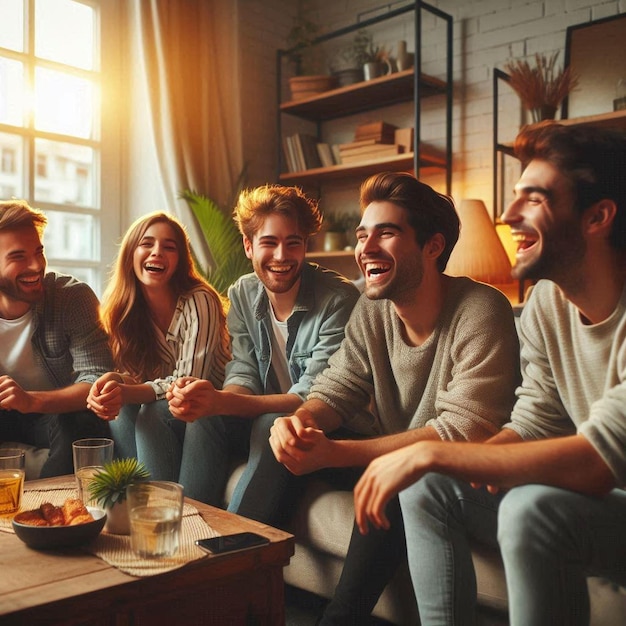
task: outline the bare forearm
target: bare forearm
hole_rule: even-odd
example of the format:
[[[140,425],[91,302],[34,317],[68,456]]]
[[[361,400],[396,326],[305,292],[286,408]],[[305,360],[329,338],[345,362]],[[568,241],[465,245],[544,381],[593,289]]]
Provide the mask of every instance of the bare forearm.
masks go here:
[[[460,444],[428,443],[420,450],[420,444],[416,444],[415,459],[417,474],[422,475],[424,470],[445,473],[470,482],[486,484],[507,488],[533,483],[549,485],[593,495],[603,494],[615,486],[615,480],[611,471],[588,441],[584,437],[578,435],[567,437],[522,443],[486,444],[464,443]]]
[[[121,386],[123,404],[143,404],[153,402],[156,400],[156,394],[154,390],[150,385],[143,383],[139,384],[122,384]]]
[[[64,388],[45,391],[37,391],[27,392],[30,396],[33,402],[33,407],[32,412],[37,413],[66,413],[84,410],[87,396],[91,387],[90,383],[77,383]]]
[[[293,413],[302,403],[301,398],[294,394],[281,394],[253,395],[248,391],[243,388],[232,386],[227,386],[224,390],[217,392],[220,396],[220,414],[253,418],[266,413]]]
[[[413,429],[392,435],[367,439],[357,440],[346,439],[338,440],[331,440],[330,445],[332,457],[332,467],[365,467],[373,460],[385,454],[421,441],[440,441],[439,434],[431,427]]]

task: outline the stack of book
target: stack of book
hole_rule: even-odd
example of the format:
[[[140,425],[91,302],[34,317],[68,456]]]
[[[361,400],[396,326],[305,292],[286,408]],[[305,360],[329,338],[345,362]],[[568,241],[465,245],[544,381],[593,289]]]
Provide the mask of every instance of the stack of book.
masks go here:
[[[342,164],[346,164],[357,163],[373,159],[383,158],[401,154],[404,150],[403,146],[398,145],[393,142],[381,142],[375,139],[363,139],[348,143],[339,145],[339,151]]]
[[[355,142],[373,139],[379,143],[392,144],[395,142],[395,132],[397,127],[384,121],[376,121],[359,125],[356,129],[354,138]]]

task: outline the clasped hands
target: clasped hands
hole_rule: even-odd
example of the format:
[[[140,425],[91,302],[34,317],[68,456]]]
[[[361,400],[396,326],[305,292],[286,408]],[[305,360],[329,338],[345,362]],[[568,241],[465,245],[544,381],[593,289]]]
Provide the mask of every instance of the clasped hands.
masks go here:
[[[276,459],[295,475],[303,475],[331,465],[331,456],[333,443],[318,426],[312,414],[307,409],[298,409],[294,415],[277,418],[270,430],[269,442]]]
[[[123,395],[121,386],[124,382],[122,376],[115,372],[108,372],[96,380],[91,387],[87,397],[87,408],[94,412],[100,418],[107,421],[116,419],[120,411],[123,404]]]
[[[224,394],[219,390],[215,389],[214,385],[208,380],[188,376],[177,379],[170,387],[166,394],[170,413],[176,418],[186,422],[193,422],[199,418],[226,413],[224,403]]]

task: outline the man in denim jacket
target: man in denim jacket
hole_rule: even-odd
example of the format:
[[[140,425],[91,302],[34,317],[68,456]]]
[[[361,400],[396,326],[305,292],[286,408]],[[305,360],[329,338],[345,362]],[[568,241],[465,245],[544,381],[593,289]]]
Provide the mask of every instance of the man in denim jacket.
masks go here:
[[[0,202],[0,337],[2,341],[0,360],[0,441],[16,441],[51,449],[41,471],[42,477],[73,473],[72,441],[79,438],[108,435],[108,425],[84,408],[90,386],[98,377],[112,368],[112,360],[106,336],[98,321],[98,300],[90,288],[72,277],[46,271],[46,260],[41,239],[47,220],[45,215],[22,201]]]
[[[321,218],[317,205],[296,188],[273,185],[242,192],[235,210],[235,219],[243,236],[244,248],[255,272],[240,278],[229,290],[228,326],[231,337],[233,359],[227,366],[223,390],[217,390],[209,381],[190,378],[178,379],[168,394],[171,414],[187,422],[179,480],[188,496],[218,506],[222,504],[224,486],[231,467],[230,458],[233,453],[249,453],[247,467],[235,490],[229,509],[242,515],[269,523],[277,521],[278,514],[288,514],[290,508],[282,506],[294,478],[274,457],[268,442],[270,428],[276,416],[292,412],[304,401],[317,374],[324,370],[328,359],[338,348],[344,336],[344,329],[359,294],[353,284],[339,274],[305,262],[307,238],[320,230]]]

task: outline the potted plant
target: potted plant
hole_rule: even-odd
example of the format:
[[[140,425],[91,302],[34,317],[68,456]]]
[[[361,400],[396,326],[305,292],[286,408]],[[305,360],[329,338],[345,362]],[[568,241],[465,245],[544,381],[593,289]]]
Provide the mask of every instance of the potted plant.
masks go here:
[[[89,487],[91,498],[97,501],[100,506],[107,512],[107,519],[104,529],[108,532],[115,534],[130,534],[130,524],[127,507],[126,496],[126,489],[131,484],[149,479],[150,475],[144,465],[135,458],[124,458],[105,463],[102,469],[96,472]]]
[[[319,29],[316,24],[304,17],[299,16],[295,20],[287,38],[288,49],[285,55],[292,64],[294,75],[289,78],[289,84],[293,100],[300,100],[333,88],[336,84],[336,77],[323,73],[320,68],[322,64],[319,56],[321,52],[314,44]]]
[[[377,46],[372,41],[365,51],[363,68],[365,80],[369,80],[392,72],[392,67],[389,56],[389,51],[383,46]]]
[[[363,66],[367,59],[368,49],[372,42],[371,36],[366,29],[359,29],[350,43],[340,47],[335,50],[330,66],[331,73],[337,77],[340,86],[350,85],[364,80],[363,70]]]
[[[184,190],[180,196],[186,201],[194,215],[204,237],[213,262],[211,266],[202,271],[206,278],[222,297],[226,297],[228,289],[239,277],[252,271],[252,266],[244,251],[241,235],[231,215],[226,211],[221,209],[213,200],[202,194],[191,190]],[[232,202],[233,206],[245,178],[245,170],[240,176]]]
[[[555,66],[558,55],[558,51],[548,59],[543,55],[536,54],[534,68],[525,60],[511,61],[504,66],[510,78],[510,85],[519,96],[523,106],[530,111],[533,122],[538,122],[544,119],[553,119],[559,106],[564,98],[574,89],[578,81],[577,77],[572,74],[569,67],[557,71]]]
[[[326,213],[323,222],[325,229],[323,246],[325,251],[334,251],[343,250],[348,246],[348,242],[353,240],[349,238],[354,236],[354,231],[360,220],[359,215]]]

